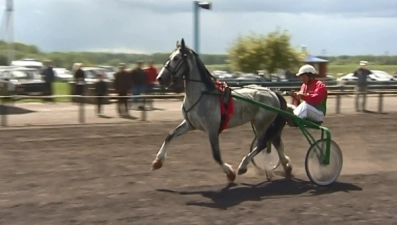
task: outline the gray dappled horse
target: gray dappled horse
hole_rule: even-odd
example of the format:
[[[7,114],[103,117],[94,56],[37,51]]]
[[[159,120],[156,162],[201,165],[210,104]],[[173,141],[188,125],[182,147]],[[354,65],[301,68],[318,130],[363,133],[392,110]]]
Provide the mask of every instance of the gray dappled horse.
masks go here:
[[[172,53],[157,77],[158,82],[166,88],[179,79],[185,79],[185,97],[183,101],[182,110],[184,120],[173,130],[169,134],[164,141],[155,159],[152,164],[152,170],[161,168],[166,156],[168,146],[173,139],[195,129],[203,131],[208,135],[214,159],[222,168],[227,177],[229,182],[233,182],[236,178],[236,174],[230,165],[224,162],[221,157],[219,142],[219,131],[221,119],[221,113],[219,96],[206,94],[203,91],[215,92],[217,89],[213,78],[195,52],[185,46],[184,39],[182,39],[181,43]],[[231,116],[227,128],[233,128],[251,122],[257,133],[258,137],[256,147],[248,155],[244,156],[238,168],[238,175],[246,173],[248,163],[271,142],[275,147],[278,153],[281,163],[287,176],[291,173],[292,169],[289,158],[284,153],[283,143],[281,137],[281,132],[286,123],[286,118],[252,104],[234,98],[234,112]],[[233,90],[234,93],[254,100],[279,109],[287,110],[286,100],[279,94],[267,89],[242,88],[237,90]]]

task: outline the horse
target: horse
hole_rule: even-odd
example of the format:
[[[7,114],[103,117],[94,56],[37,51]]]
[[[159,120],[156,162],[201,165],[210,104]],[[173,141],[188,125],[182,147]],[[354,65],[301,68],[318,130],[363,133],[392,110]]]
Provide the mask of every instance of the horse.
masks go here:
[[[166,88],[180,79],[185,79],[185,96],[182,105],[182,112],[184,119],[177,127],[168,134],[157,154],[155,159],[152,163],[152,170],[156,170],[161,168],[164,162],[170,142],[175,138],[194,130],[199,130],[205,132],[208,137],[212,151],[213,158],[221,167],[226,176],[229,183],[233,183],[236,178],[236,173],[231,166],[222,160],[219,144],[219,136],[222,119],[221,112],[221,104],[220,97],[215,95],[210,95],[209,92],[216,92],[217,88],[215,79],[206,68],[196,53],[185,45],[184,38],[170,55],[168,60],[158,74],[157,79],[160,85]],[[286,119],[276,113],[262,108],[256,105],[237,99],[230,99],[233,103],[233,112],[230,116],[226,129],[229,129],[243,125],[250,122],[258,136],[255,148],[242,158],[240,165],[239,164],[237,175],[241,175],[247,172],[247,165],[252,162],[254,157],[268,146],[268,143],[272,143],[276,149],[286,175],[291,175],[292,169],[289,157],[284,152],[284,146],[281,137],[281,133],[286,123]],[[288,110],[286,101],[282,95],[268,89],[249,87],[244,87],[237,90],[233,90],[234,93],[282,110]]]

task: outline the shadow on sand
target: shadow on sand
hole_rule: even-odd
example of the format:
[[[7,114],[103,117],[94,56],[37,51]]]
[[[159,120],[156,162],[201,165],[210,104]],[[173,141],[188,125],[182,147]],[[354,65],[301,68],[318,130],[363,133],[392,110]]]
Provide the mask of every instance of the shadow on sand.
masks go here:
[[[105,115],[98,115],[99,118],[108,119],[112,119],[113,117]]]
[[[368,110],[363,110],[363,113],[374,114],[384,115],[388,115],[388,113],[384,112],[379,112]]]
[[[305,194],[305,196],[314,196],[338,192],[362,191],[362,188],[353,184],[340,182],[336,182],[326,187],[317,186],[308,181],[305,181],[294,178],[290,179],[281,179],[268,182],[262,182],[254,185],[250,184],[242,183],[239,185],[235,184],[229,185],[219,190],[180,191],[176,191],[164,189],[158,189],[157,191],[162,192],[183,195],[200,195],[205,198],[212,200],[210,201],[192,201],[185,203],[188,205],[221,209],[226,209],[240,204],[246,201],[260,201],[266,198],[280,198],[292,195],[296,195]]]
[[[0,105],[0,115],[11,115],[26,114],[36,112],[36,111],[26,109],[14,106],[8,105]]]

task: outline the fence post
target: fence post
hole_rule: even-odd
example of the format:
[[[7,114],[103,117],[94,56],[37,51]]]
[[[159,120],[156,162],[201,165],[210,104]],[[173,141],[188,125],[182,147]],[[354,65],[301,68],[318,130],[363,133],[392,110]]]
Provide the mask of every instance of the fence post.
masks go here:
[[[383,93],[379,93],[378,108],[378,112],[381,113],[382,113],[383,109]]]
[[[340,91],[341,92],[345,91],[344,90],[344,83],[342,80],[339,85]]]
[[[1,126],[3,126],[3,127],[7,126],[7,122],[8,108],[6,103],[6,99],[4,98],[2,98],[1,101]]]
[[[341,96],[342,95],[338,94],[336,96],[336,114],[340,114],[340,110],[341,100]]]
[[[3,97],[1,99],[1,126],[5,127],[6,125],[7,127],[7,120],[8,112],[8,108],[6,103],[7,99],[5,97],[7,94],[8,90],[8,86],[6,82],[2,82],[2,86],[1,90],[2,90],[1,94]]]
[[[85,100],[81,94],[78,98],[79,100],[79,122],[81,123],[85,123],[85,115],[84,102]]]
[[[146,106],[146,99],[147,98],[143,97],[143,108],[141,112],[141,119],[142,121],[146,121],[147,117]]]

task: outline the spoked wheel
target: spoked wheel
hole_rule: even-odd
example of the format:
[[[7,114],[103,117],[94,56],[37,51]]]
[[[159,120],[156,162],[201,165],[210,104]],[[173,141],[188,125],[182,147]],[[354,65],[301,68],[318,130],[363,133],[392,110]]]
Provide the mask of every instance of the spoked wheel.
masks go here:
[[[274,170],[276,170],[280,163],[279,157],[277,152],[274,148],[272,151],[272,144],[268,143],[267,147],[263,150],[257,155],[256,155],[252,161],[253,165],[262,173],[264,172],[265,173],[268,180],[271,180],[272,174]],[[250,152],[252,152],[256,146],[257,137],[255,137],[251,144],[250,148]]]
[[[340,148],[337,143],[331,140],[330,147],[330,153],[329,164],[325,164],[324,160],[326,152],[326,139],[322,139],[317,141],[312,145],[310,147],[306,155],[305,163],[305,167],[308,178],[314,183],[320,186],[326,186],[332,184],[339,176],[341,172],[343,164],[343,156]]]

